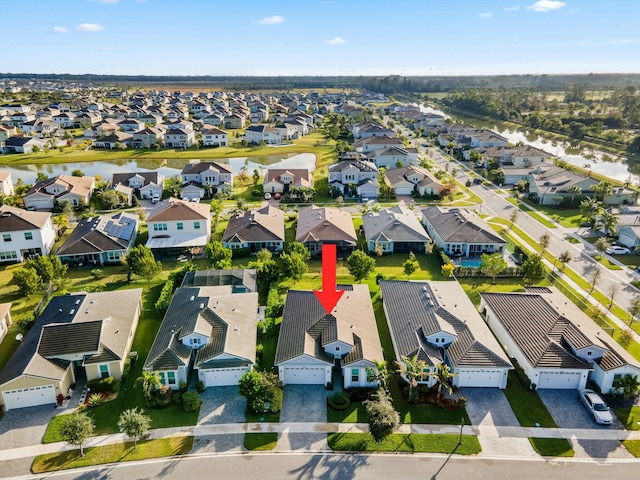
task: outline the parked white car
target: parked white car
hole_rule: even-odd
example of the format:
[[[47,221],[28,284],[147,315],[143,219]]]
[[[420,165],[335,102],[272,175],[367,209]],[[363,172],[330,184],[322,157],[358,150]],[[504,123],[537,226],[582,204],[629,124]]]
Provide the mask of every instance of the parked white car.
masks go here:
[[[264,194],[264,199],[266,200],[270,200],[271,198],[271,194],[268,192]]]
[[[611,246],[605,250],[606,253],[610,255],[625,255],[630,254],[630,252],[629,248],[624,247],[617,245],[613,245]]]
[[[608,425],[612,423],[613,417],[609,408],[599,395],[590,389],[580,390],[580,400],[592,417],[596,423]]]

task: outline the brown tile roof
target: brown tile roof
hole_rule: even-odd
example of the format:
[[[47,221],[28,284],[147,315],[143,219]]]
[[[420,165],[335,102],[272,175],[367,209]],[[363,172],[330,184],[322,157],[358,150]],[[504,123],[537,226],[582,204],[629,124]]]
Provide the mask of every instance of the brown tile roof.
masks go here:
[[[263,183],[264,184],[274,181],[277,182],[282,183],[280,178],[282,174],[288,173],[292,175],[293,179],[292,185],[298,187],[310,187],[312,184],[311,175],[308,169],[267,169]]]
[[[296,241],[303,243],[309,242],[338,241],[357,242],[357,239],[351,215],[346,211],[328,207],[318,207],[312,204],[312,206],[304,208],[299,211],[298,221],[296,231]]]
[[[208,220],[210,217],[210,205],[201,203],[196,203],[174,198],[169,199],[159,202],[151,212],[147,218],[147,222],[173,221],[188,220],[199,220],[204,219]]]
[[[223,242],[241,243],[248,242],[284,241],[285,230],[284,225],[284,212],[277,208],[270,206],[266,206],[261,209],[246,212],[242,215],[236,215],[231,218],[225,231],[222,237]]]

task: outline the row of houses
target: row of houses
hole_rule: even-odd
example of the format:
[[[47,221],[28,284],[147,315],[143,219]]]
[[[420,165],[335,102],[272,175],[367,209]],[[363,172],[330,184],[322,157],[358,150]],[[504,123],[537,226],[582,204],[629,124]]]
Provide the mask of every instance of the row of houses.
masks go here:
[[[479,313],[456,281],[384,281],[379,282],[382,306],[398,363],[413,357],[425,363],[418,383],[433,387],[438,365],[447,364],[454,374],[453,385],[462,389],[470,387],[506,388],[509,371],[517,364],[538,389],[582,389],[589,380],[608,393],[619,376],[640,374],[640,364],[553,287],[527,288],[526,293],[482,293]],[[5,410],[55,403],[57,395],[65,395],[79,375],[89,379],[110,377],[121,379],[141,310],[141,289],[113,292],[77,293],[54,297],[0,374],[0,398]],[[193,370],[206,388],[236,385],[243,374],[255,368],[257,324],[261,317],[254,270],[190,271],[174,295],[142,368],[158,374],[163,385],[177,390]],[[384,358],[368,285],[337,285],[344,292],[334,309],[328,314],[313,291],[291,290],[287,292],[274,361],[283,384],[328,384],[334,382],[333,369],[338,369],[344,388],[376,386],[367,371]]]

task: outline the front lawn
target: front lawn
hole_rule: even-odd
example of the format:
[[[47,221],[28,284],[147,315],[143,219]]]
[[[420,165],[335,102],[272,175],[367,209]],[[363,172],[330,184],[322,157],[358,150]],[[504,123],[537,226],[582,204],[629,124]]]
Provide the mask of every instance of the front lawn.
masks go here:
[[[640,407],[636,406],[631,406],[633,407],[628,407],[613,409],[613,411],[617,417],[625,426],[629,430],[640,430]]]
[[[364,423],[368,422],[368,415],[365,407],[362,402],[352,402],[347,409],[341,411],[333,409],[329,405],[327,408],[327,422],[334,423]]]
[[[557,428],[557,424],[536,392],[524,388],[517,377],[515,371],[509,371],[507,387],[504,391],[505,395],[521,425],[527,427],[532,427],[537,426],[547,428]]]
[[[572,457],[576,454],[569,442],[565,439],[545,438],[540,438],[530,437],[529,441],[536,452],[542,456],[553,457]]]
[[[274,449],[277,444],[278,434],[274,432],[267,432],[263,433],[244,433],[244,445],[247,450],[254,451],[269,451]]]
[[[36,456],[31,467],[33,473],[40,473],[77,468],[120,462],[137,461],[154,458],[167,457],[186,454],[191,450],[193,443],[193,436],[186,436],[144,441],[139,441],[134,451],[134,442],[129,442],[85,449],[85,457],[80,457],[80,449]]]
[[[375,442],[370,433],[330,433],[328,437],[328,444],[330,448],[336,451],[396,452],[409,453],[454,453],[462,455],[476,455],[482,451],[480,444],[476,436],[463,435],[459,445],[460,436],[456,434],[393,434],[380,442]]]
[[[636,458],[640,458],[640,440],[626,440],[622,442],[622,443],[629,452],[631,454]]]

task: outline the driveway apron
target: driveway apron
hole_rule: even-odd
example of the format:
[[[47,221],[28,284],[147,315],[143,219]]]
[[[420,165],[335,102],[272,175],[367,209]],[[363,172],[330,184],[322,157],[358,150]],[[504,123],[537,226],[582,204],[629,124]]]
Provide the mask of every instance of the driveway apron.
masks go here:
[[[245,423],[246,399],[240,395],[238,386],[228,386],[226,387],[211,387],[206,389],[200,396],[202,400],[198,421],[198,425],[226,424],[231,423]]]
[[[481,456],[519,455],[524,456],[531,456],[536,455],[527,438],[513,438],[501,437],[499,431],[500,427],[516,426],[520,425],[507,400],[502,390],[493,388],[465,388],[460,391],[468,400],[466,407],[472,426],[477,426],[481,434],[479,438],[482,448]]]
[[[280,422],[327,422],[327,411],[326,400],[330,392],[320,385],[284,385],[284,393],[283,406],[280,417]],[[276,451],[288,451],[295,450],[299,451],[312,450],[328,450],[327,435],[323,433],[295,433],[283,432],[279,437]]]
[[[614,415],[614,423],[610,425],[598,425],[591,417],[579,400],[578,390],[540,389],[538,394],[559,427],[564,428],[597,429],[603,430],[618,429],[625,429]],[[607,458],[633,458],[627,450],[618,440],[584,440],[570,439],[576,457]]]

